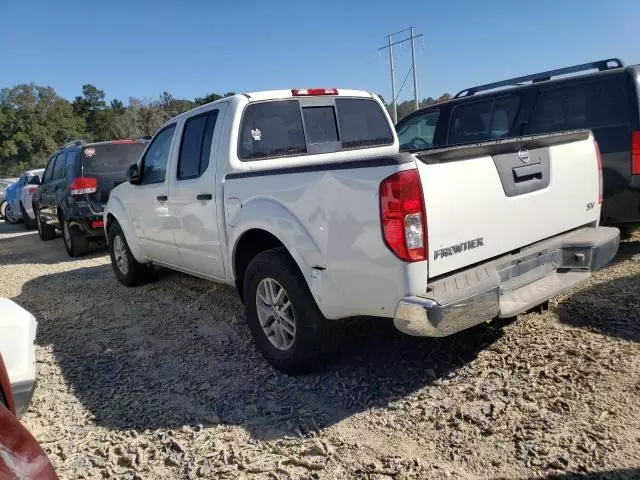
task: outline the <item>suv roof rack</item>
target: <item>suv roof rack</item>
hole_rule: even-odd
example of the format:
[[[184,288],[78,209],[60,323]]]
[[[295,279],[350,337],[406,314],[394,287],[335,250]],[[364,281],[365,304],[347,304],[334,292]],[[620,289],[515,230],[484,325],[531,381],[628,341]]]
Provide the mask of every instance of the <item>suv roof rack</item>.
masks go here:
[[[58,149],[61,150],[69,147],[83,145],[85,144],[85,141],[81,139],[78,139],[67,143]]]
[[[610,58],[608,59],[582,64],[558,69],[551,70],[492,83],[473,87],[462,90],[456,94],[453,98],[458,98],[471,96],[478,92],[496,89],[501,87],[510,86],[520,86],[522,82],[530,82],[535,83],[550,80],[552,77],[574,73],[595,69],[602,71],[624,67],[625,65],[619,58]]]

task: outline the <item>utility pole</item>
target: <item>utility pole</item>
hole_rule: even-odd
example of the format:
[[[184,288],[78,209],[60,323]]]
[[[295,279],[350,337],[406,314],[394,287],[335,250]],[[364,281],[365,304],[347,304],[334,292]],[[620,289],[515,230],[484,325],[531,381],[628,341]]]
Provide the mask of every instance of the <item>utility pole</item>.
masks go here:
[[[411,26],[410,31],[411,48],[412,60],[413,84],[414,86],[414,105],[416,111],[419,107],[418,92],[417,80],[416,65],[415,49],[414,40],[414,28]]]
[[[414,26],[401,31],[388,35],[388,45],[379,48],[378,51],[389,49],[390,66],[391,72],[392,96],[392,117],[395,124],[397,121],[397,111],[395,87],[395,75],[393,51],[393,46],[410,41],[411,43],[412,61],[412,66],[414,93],[414,106],[417,111],[419,105],[418,96],[417,77],[415,51],[414,39],[424,36],[422,34],[414,35]],[[405,39],[393,42],[393,37],[401,33],[407,32],[408,30],[410,32],[410,36]],[[400,92],[404,86],[404,82],[400,89]]]
[[[395,96],[395,79],[394,62],[393,53],[392,38],[392,34],[388,34],[388,43],[390,63],[391,77],[392,99],[392,115],[394,124],[397,123],[397,108]]]

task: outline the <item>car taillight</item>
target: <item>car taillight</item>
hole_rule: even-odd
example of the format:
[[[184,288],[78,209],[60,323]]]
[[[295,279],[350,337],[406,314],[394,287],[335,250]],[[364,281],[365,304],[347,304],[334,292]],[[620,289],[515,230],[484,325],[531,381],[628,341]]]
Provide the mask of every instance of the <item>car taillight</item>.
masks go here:
[[[334,88],[309,88],[307,89],[292,89],[291,91],[293,96],[313,96],[334,95],[338,95],[338,89]]]
[[[93,177],[76,177],[72,182],[70,187],[71,195],[77,195],[88,194],[97,192],[97,179]]]
[[[37,186],[28,186],[27,190],[29,194],[32,194],[37,188]]]
[[[419,174],[416,168],[396,173],[382,181],[380,187],[380,205],[382,229],[385,242],[392,252],[402,260],[411,262],[425,260],[427,248],[426,223],[424,204]]]
[[[633,175],[640,175],[640,131],[633,131],[632,134],[632,146],[631,150],[632,154],[632,164],[631,169]]]
[[[597,158],[598,170],[599,191],[599,195],[598,202],[601,205],[603,202],[603,183],[602,164],[602,160],[600,151],[599,146],[596,140],[594,138],[594,144]]]

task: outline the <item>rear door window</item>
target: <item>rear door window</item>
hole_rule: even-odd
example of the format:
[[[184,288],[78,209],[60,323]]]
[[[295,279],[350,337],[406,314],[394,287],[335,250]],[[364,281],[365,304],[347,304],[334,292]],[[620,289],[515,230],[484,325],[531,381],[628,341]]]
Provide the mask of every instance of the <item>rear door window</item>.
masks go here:
[[[511,96],[509,97],[504,97],[496,100],[494,106],[492,119],[491,134],[492,139],[506,138],[510,131],[517,113],[520,101],[519,102],[519,97]]]
[[[50,159],[44,172],[43,177],[42,183],[45,183],[51,181],[53,174],[55,163],[55,156]]]
[[[211,148],[212,139],[218,112],[218,109],[213,111],[190,118],[185,123],[178,162],[178,172],[177,177],[181,180],[200,177],[208,167]]]
[[[238,151],[239,158],[243,160],[257,160],[267,158],[330,152],[392,144],[394,140],[390,126],[379,104],[373,100],[365,98],[332,98],[326,100],[327,104],[309,105],[296,99],[264,102],[252,104],[246,107],[241,126]]]
[[[53,174],[53,180],[61,179],[65,177],[65,162],[66,152],[62,152],[57,155],[54,169]]]
[[[454,144],[476,143],[494,139],[506,138],[511,130],[518,111],[520,100],[519,96],[509,95],[470,104],[462,104],[454,108],[449,137],[449,143]]]
[[[471,143],[481,142],[489,139],[491,126],[491,117],[493,105],[493,100],[464,105],[458,106],[454,109],[451,121],[451,128],[450,143],[454,144]]]
[[[530,122],[530,133],[547,133],[559,131],[586,128],[593,128],[625,124],[629,123],[629,112],[626,83],[623,75],[609,75],[603,78],[572,82],[563,86],[557,86],[539,89],[535,102]]]

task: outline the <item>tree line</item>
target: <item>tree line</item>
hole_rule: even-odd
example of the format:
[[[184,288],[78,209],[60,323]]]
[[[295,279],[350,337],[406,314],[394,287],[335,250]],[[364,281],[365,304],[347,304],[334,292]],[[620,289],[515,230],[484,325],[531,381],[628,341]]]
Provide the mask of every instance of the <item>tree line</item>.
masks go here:
[[[142,99],[130,97],[126,103],[116,98],[107,103],[105,92],[90,84],[83,85],[81,94],[70,101],[58,95],[52,87],[38,85],[31,83],[0,89],[0,177],[20,175],[25,169],[44,167],[48,158],[62,145],[77,138],[89,142],[133,138],[152,134],[170,118],[193,108],[234,94],[230,92],[223,94],[214,93],[192,99],[178,99],[165,91],[156,99]],[[398,120],[413,110],[413,100],[397,104]],[[446,94],[436,99],[429,97],[419,102],[421,107],[447,100],[451,96]]]

